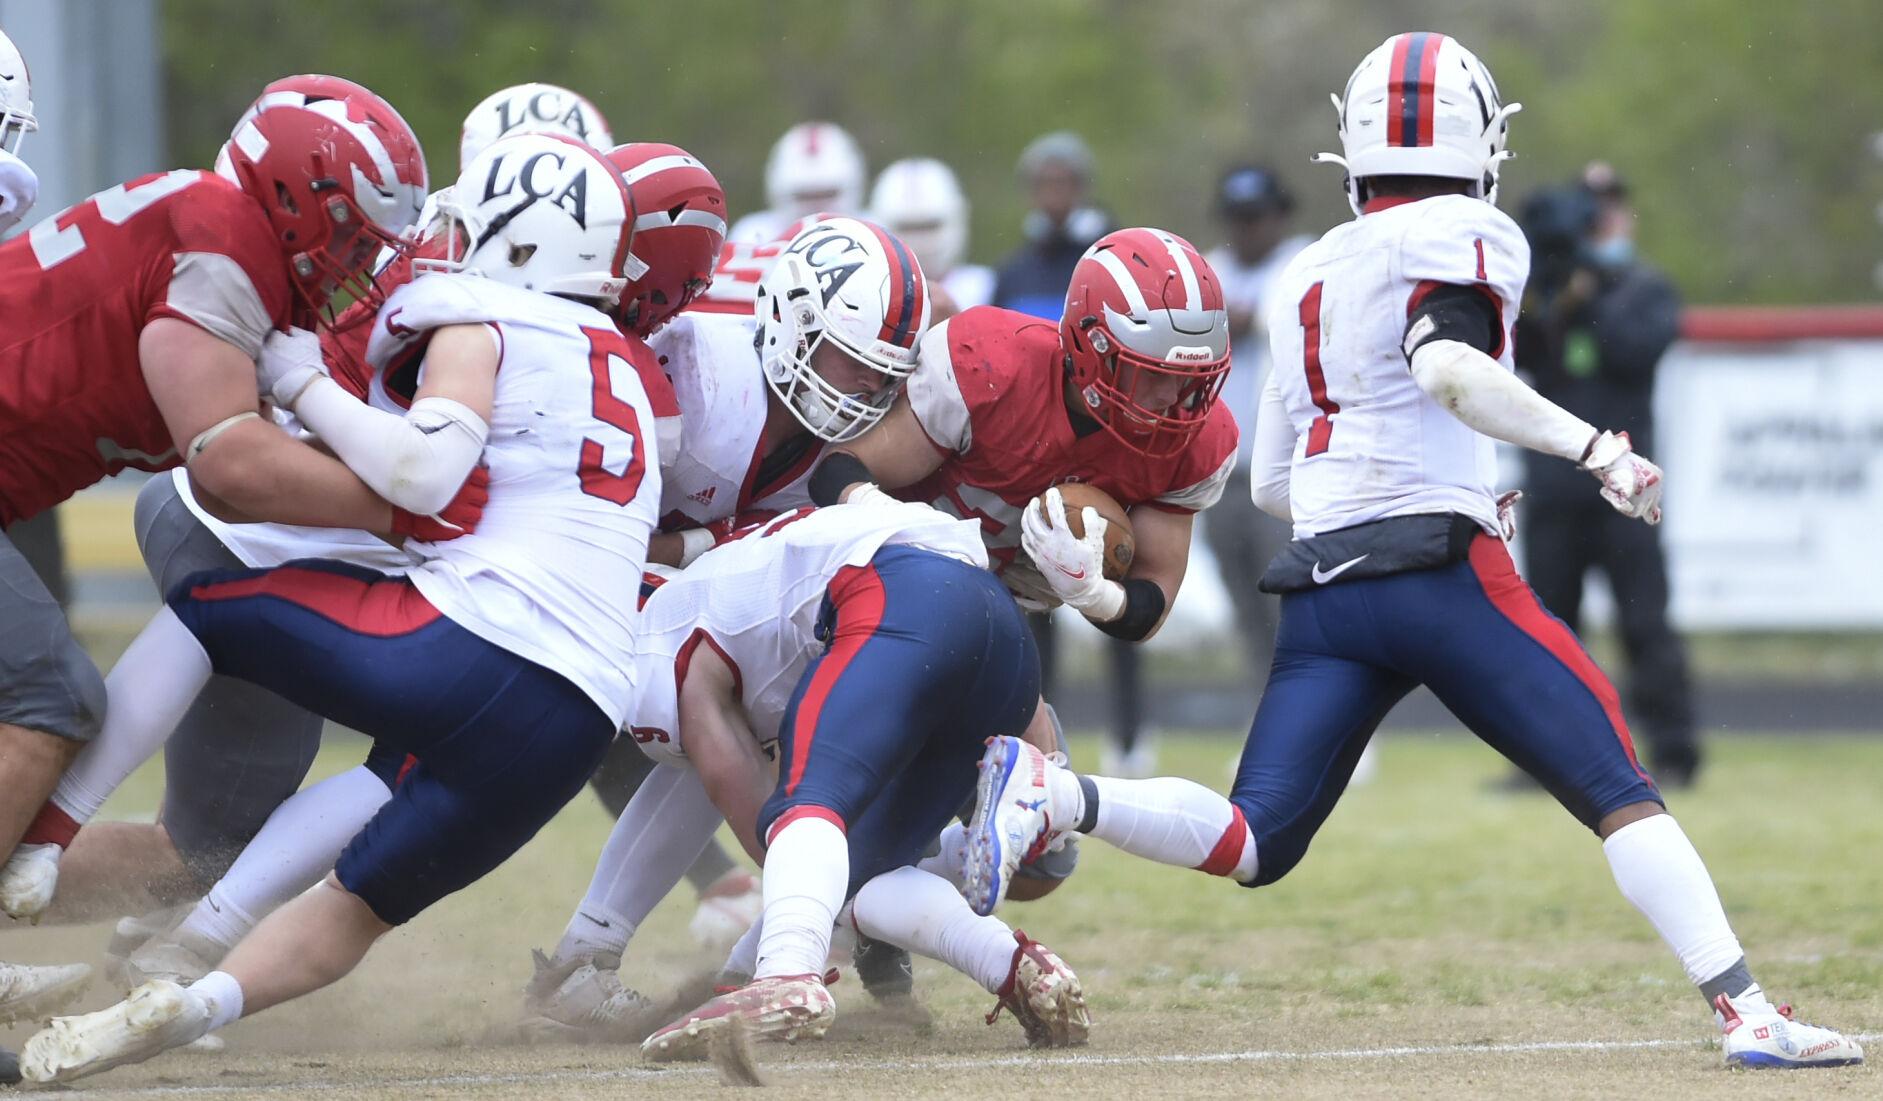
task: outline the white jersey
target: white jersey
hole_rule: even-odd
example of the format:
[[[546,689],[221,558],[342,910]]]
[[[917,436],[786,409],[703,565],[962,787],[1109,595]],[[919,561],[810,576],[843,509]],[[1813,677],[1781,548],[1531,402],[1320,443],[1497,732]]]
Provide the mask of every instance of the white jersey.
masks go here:
[[[393,575],[404,574],[420,560],[416,554],[363,531],[266,523],[227,523],[211,515],[195,498],[187,468],[179,467],[163,476],[171,477],[181,500],[207,529],[248,568],[270,568],[298,559],[319,558],[338,560]]]
[[[951,269],[938,280],[940,284],[959,311],[991,303],[993,295],[996,277],[992,269],[984,265],[962,264]]]
[[[583,690],[618,726],[627,716],[633,689],[623,673],[631,660],[636,601],[660,492],[658,445],[642,427],[653,425],[653,410],[631,358],[640,355],[607,317],[590,306],[469,275],[429,275],[397,289],[377,316],[366,356],[375,376],[371,399],[386,400],[383,377],[430,330],[449,324],[482,323],[491,326],[501,352],[483,460],[490,474],[489,499],[475,532],[443,543],[407,542],[422,561],[408,573],[419,591],[448,618],[482,638],[564,677]]]
[[[31,167],[10,152],[0,149],[0,234],[5,234],[22,220],[34,206],[38,192],[38,179]]]
[[[1491,204],[1459,194],[1384,206],[1336,228],[1298,254],[1277,279],[1267,319],[1272,357],[1269,379],[1296,437],[1289,475],[1289,502],[1298,539],[1402,514],[1459,512],[1496,531],[1494,442],[1466,426],[1416,385],[1401,347],[1412,303],[1438,284],[1481,287],[1498,307],[1502,329],[1495,357],[1511,370],[1510,328],[1516,318],[1529,268],[1529,245],[1516,224]]]
[[[670,458],[663,450],[661,529],[672,530],[695,527],[754,509],[782,511],[809,505],[809,475],[822,449],[810,436],[780,471],[766,471],[767,482],[759,484],[761,436],[767,419],[770,393],[755,347],[756,322],[752,316],[683,313],[672,319],[650,341],[661,367],[671,381],[680,412],[682,442]]]
[[[874,503],[799,510],[780,516],[753,534],[711,550],[655,590],[643,605],[632,678],[638,688],[631,721],[625,728],[651,757],[667,763],[685,763],[679,732],[677,690],[694,652],[708,645],[735,671],[741,702],[755,736],[770,751],[791,696],[806,667],[823,647],[813,634],[826,590],[840,569],[865,564],[885,545],[905,545],[926,549],[985,569],[988,561],[977,522],[957,520],[924,505]]]

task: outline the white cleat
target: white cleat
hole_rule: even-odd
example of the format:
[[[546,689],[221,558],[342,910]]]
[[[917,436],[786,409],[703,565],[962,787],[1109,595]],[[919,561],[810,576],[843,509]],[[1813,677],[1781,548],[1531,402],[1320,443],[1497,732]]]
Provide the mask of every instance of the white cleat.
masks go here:
[[[127,990],[140,984],[143,980],[127,981],[125,966],[130,956],[149,941],[172,931],[193,908],[193,903],[186,902],[158,909],[145,914],[120,918],[114,926],[113,933],[105,950],[105,976],[111,982]]]
[[[22,1055],[22,1072],[27,1080],[43,1083],[71,1081],[129,1063],[144,1061],[166,1050],[190,1044],[206,1034],[211,1010],[202,997],[174,983],[154,980],[133,991],[126,999],[104,1010],[80,1016],[56,1018],[28,1040]]]
[[[793,1041],[803,1038],[819,1039],[827,1033],[836,1015],[835,1003],[821,975],[804,975],[764,978],[712,998],[691,1013],[652,1034],[641,1044],[644,1057],[657,1061],[706,1058],[715,1036],[735,1027],[734,1020],[742,1023],[750,1039]]]
[[[155,980],[162,980],[186,986],[209,974],[220,961],[220,957],[213,959],[170,936],[158,936],[147,941],[125,960],[122,967],[122,977],[126,988],[133,988]]]
[[[1716,999],[1715,1008],[1722,1022],[1724,1059],[1730,1067],[1792,1069],[1858,1065],[1863,1063],[1863,1048],[1858,1042],[1832,1030],[1795,1021],[1789,1005],[1782,1005],[1774,1009],[1739,1009],[1723,994]]]
[[[695,941],[710,952],[721,955],[730,950],[758,918],[763,908],[762,886],[758,877],[741,868],[727,872],[704,891],[688,928]]]
[[[89,982],[93,970],[88,964],[38,965],[0,963],[0,1026],[9,1026],[21,1021],[36,1021],[68,1004],[82,994]]]
[[[967,828],[967,855],[962,893],[977,915],[990,915],[1003,899],[1018,865],[1048,838],[1048,793],[1046,782],[1048,763],[1040,749],[1016,737],[991,737],[979,766],[976,808]]]
[[[1003,1008],[1009,1010],[1024,1029],[1030,1048],[1084,1045],[1088,1041],[1091,1022],[1078,977],[1054,952],[1019,931],[1015,931],[1016,948],[1006,980],[996,993],[999,1000],[994,1010],[986,1016],[987,1024],[993,1024]]]
[[[35,923],[51,903],[56,892],[59,861],[64,848],[56,843],[19,844],[0,869],[0,909],[15,919],[27,919]]]
[[[525,990],[524,1015],[518,1026],[525,1041],[551,1043],[638,1043],[662,1021],[661,1009],[645,996],[623,985],[618,974],[619,956],[601,956],[553,962],[539,950],[533,950],[534,976]]]

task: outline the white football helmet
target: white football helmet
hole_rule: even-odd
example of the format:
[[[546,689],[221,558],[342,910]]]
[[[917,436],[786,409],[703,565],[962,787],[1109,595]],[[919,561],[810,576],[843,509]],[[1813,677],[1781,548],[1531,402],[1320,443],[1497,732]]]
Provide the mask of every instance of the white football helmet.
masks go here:
[[[1341,165],[1346,170],[1350,203],[1358,215],[1365,200],[1363,181],[1368,177],[1394,175],[1443,177],[1473,181],[1473,195],[1494,203],[1500,164],[1513,155],[1505,149],[1508,118],[1522,109],[1520,103],[1501,104],[1494,79],[1477,57],[1453,38],[1434,32],[1415,32],[1394,35],[1366,56],[1348,79],[1344,95],[1331,96],[1338,113],[1343,154],[1320,153],[1314,161]]]
[[[943,279],[962,259],[968,236],[969,205],[955,174],[941,161],[929,158],[911,158],[892,163],[878,176],[871,195],[871,218],[899,237],[913,250],[930,278]]]
[[[616,304],[627,285],[647,270],[630,252],[635,211],[626,183],[602,153],[571,139],[551,134],[525,134],[500,139],[465,165],[455,185],[438,197],[445,234],[445,255],[439,259],[414,258],[414,272],[471,272],[512,286],[593,301],[606,308]]]
[[[915,370],[918,344],[931,316],[924,274],[912,251],[894,235],[862,219],[835,217],[811,225],[792,238],[757,286],[758,350],[768,384],[805,427],[824,441],[841,442],[852,439],[884,417],[902,380]],[[876,395],[847,394],[813,370],[813,355],[828,340],[853,360],[887,377]]]
[[[31,97],[30,76],[25,59],[12,41],[4,33],[0,33],[0,149],[17,155],[25,133],[38,130]]]
[[[566,88],[546,83],[525,83],[503,89],[485,98],[466,116],[462,128],[459,166],[463,168],[499,138],[515,134],[546,133],[566,135],[595,148],[605,150],[615,146],[606,118],[588,99]]]
[[[766,165],[765,180],[768,203],[773,210],[783,213],[787,219],[796,219],[825,210],[848,215],[861,208],[866,172],[863,155],[853,138],[839,126],[826,122],[806,122],[790,128],[773,147]]]

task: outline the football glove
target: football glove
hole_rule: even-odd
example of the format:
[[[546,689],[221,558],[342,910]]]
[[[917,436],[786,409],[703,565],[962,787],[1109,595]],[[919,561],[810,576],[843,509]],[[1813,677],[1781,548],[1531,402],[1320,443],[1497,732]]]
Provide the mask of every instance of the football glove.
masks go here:
[[[1060,601],[1103,623],[1116,618],[1123,610],[1125,595],[1121,585],[1104,579],[1103,570],[1107,522],[1094,507],[1087,506],[1082,513],[1084,536],[1074,536],[1068,527],[1063,497],[1056,487],[1029,502],[1022,515],[1022,545]]]
[[[1659,467],[1633,451],[1627,432],[1601,432],[1591,443],[1580,464],[1601,482],[1601,496],[1625,517],[1641,519],[1652,526],[1661,520],[1662,471]]]
[[[292,328],[285,332],[277,331],[269,335],[257,360],[258,389],[280,408],[291,410],[295,401],[318,378],[327,374],[318,335],[311,330]]]

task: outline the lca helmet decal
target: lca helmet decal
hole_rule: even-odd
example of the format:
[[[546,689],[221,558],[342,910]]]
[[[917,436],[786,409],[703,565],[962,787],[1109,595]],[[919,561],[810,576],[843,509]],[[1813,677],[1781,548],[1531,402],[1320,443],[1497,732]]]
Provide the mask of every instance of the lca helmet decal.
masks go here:
[[[538,173],[544,161],[552,161],[554,168],[565,168],[566,160],[560,152],[543,151],[530,154],[513,172],[508,171],[515,158],[499,157],[493,160],[480,205],[522,190],[522,197],[516,206],[491,220],[477,244],[481,245],[517,215],[539,200],[546,198],[569,214],[581,228],[587,229],[587,172],[576,171],[558,191],[552,190],[559,181],[552,179],[545,186]]]
[[[817,274],[823,304],[828,307],[835,296],[852,275],[863,266],[868,256],[867,250],[853,237],[837,232],[827,232],[808,236],[794,243],[786,252],[801,254]],[[841,262],[844,257],[854,252],[857,258],[847,263]]]
[[[574,133],[586,142],[591,139],[580,99],[569,97],[565,105],[561,93],[545,89],[528,96],[501,100],[495,106],[499,122],[498,135],[502,136],[527,123],[553,123]]]

